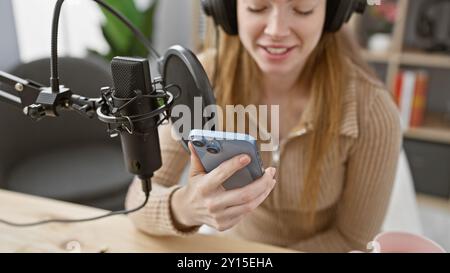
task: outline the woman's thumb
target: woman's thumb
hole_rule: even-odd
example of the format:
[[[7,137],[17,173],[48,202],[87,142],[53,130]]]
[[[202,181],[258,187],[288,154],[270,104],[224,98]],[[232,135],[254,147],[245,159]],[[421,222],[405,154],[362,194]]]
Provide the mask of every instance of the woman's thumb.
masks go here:
[[[190,169],[190,176],[195,176],[199,174],[205,174],[206,172],[191,142],[188,143],[188,144],[191,156],[190,157],[191,164]]]

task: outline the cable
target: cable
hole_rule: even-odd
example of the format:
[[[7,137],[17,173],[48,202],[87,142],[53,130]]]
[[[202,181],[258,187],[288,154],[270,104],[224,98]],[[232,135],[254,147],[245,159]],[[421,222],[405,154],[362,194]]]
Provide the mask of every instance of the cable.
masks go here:
[[[76,219],[52,219],[39,221],[35,222],[25,223],[17,223],[1,219],[0,218],[0,223],[10,226],[17,227],[30,227],[48,224],[53,223],[78,223],[97,220],[117,215],[127,215],[135,212],[143,208],[148,202],[150,195],[150,191],[146,192],[146,196],[144,202],[139,206],[133,209],[129,210],[114,211],[106,214],[90,218]]]
[[[54,93],[58,93],[59,91],[59,79],[57,51],[58,39],[59,18],[62,6],[64,0],[59,0],[56,4],[55,6],[52,25],[51,48],[51,77],[50,79],[52,92]]]
[[[51,48],[51,85],[53,93],[59,93],[59,84],[58,63],[57,48],[58,44],[57,41],[58,35],[59,21],[61,10],[62,5],[65,0],[58,0],[55,6],[52,25]],[[143,45],[147,48],[148,52],[153,54],[156,58],[160,58],[160,54],[154,49],[150,42],[141,31],[134,26],[128,19],[109,5],[101,0],[92,0],[115,16],[126,26],[127,26]]]
[[[161,57],[159,53],[154,49],[150,42],[145,35],[130,22],[127,18],[110,6],[101,0],[92,0],[94,1],[114,15],[126,25],[141,42],[141,43],[145,45],[145,46],[149,52],[149,53],[153,53],[156,58],[160,58]]]
[[[30,227],[48,224],[53,223],[78,223],[98,220],[101,219],[117,215],[127,215],[135,212],[145,207],[149,200],[150,194],[152,188],[151,181],[151,176],[147,178],[143,177],[139,177],[141,181],[141,185],[142,189],[145,194],[145,199],[143,203],[139,206],[133,209],[129,210],[123,210],[110,212],[106,214],[94,217],[77,219],[58,219],[58,218],[39,221],[35,222],[25,223],[17,223],[2,219],[0,219],[0,223],[10,226],[15,227],[21,228]]]
[[[148,202],[150,196],[151,188],[152,190],[151,183],[151,178],[147,178],[139,177],[141,181],[141,185],[142,189],[145,194],[145,199],[143,203],[139,206],[133,209],[129,210],[114,211],[106,214],[94,217],[89,218],[75,219],[58,219],[58,218],[39,221],[35,222],[25,223],[17,223],[9,221],[0,218],[0,223],[4,224],[9,226],[22,228],[43,225],[53,223],[78,223],[98,220],[101,219],[117,215],[127,215],[135,212],[145,207]]]

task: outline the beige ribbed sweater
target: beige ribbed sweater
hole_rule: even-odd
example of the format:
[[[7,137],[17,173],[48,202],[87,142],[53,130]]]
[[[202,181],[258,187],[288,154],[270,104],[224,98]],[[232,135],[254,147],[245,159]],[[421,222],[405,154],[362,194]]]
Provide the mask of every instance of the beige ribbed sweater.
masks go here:
[[[298,127],[291,132],[290,137],[281,142],[278,152],[262,152],[264,167],[273,166],[278,168],[278,182],[269,197],[257,208],[226,234],[249,240],[285,247],[307,252],[347,252],[351,250],[366,250],[366,245],[380,230],[389,202],[401,145],[401,132],[398,111],[389,94],[379,83],[354,66],[348,65],[352,75],[344,99],[344,113],[339,136],[330,149],[322,166],[320,188],[315,225],[311,227],[308,223],[308,207],[300,207],[300,196],[304,184],[303,177],[307,163],[305,159],[306,148],[310,140],[312,110],[311,103],[307,106]],[[170,200],[172,193],[180,186],[176,185],[184,168],[188,162],[189,156],[182,146],[171,138],[169,126],[160,127],[160,133],[163,167],[155,173],[153,183],[163,186],[154,188],[147,207],[129,216],[139,229],[153,235],[181,235],[186,236],[197,231],[181,232],[175,228],[170,211]],[[139,182],[134,180],[127,197],[126,208],[137,207],[144,199]]]

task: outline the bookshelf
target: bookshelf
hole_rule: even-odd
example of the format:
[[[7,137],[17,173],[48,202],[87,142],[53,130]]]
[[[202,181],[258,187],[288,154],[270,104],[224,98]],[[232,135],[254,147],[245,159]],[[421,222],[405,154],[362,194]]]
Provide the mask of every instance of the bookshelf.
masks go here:
[[[450,69],[450,55],[440,54],[429,54],[417,51],[394,53],[373,53],[367,50],[363,50],[362,54],[365,59],[369,62],[378,63],[382,63],[387,64],[391,62],[397,62],[396,66],[397,65],[408,65],[412,66],[433,67],[437,68]],[[395,60],[391,60],[392,57]]]
[[[387,72],[384,80],[388,88],[393,92],[395,86],[396,76],[401,69],[407,67],[413,67],[427,70],[434,69],[448,70],[448,79],[450,79],[450,55],[439,53],[431,53],[410,49],[405,42],[405,37],[408,25],[411,19],[408,18],[412,1],[410,0],[397,0],[398,10],[397,17],[391,35],[391,42],[390,49],[385,53],[375,53],[365,49],[362,53],[365,60],[374,65],[380,66],[381,65],[385,67]],[[412,128],[405,132],[405,138],[446,144],[450,144],[450,121],[448,116],[446,120],[440,117],[436,117],[433,113],[430,113],[428,108],[426,115],[425,121],[423,126],[418,128]],[[362,16],[354,16],[350,25],[351,28],[357,35],[361,33],[360,29]],[[445,88],[450,89],[450,82],[448,86],[443,86],[443,89],[437,92],[446,92]]]

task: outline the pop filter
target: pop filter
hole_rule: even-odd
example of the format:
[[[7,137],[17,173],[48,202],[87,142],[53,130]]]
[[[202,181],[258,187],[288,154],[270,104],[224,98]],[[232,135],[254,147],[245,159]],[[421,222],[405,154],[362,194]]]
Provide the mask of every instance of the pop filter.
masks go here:
[[[190,111],[190,117],[183,117],[183,115],[170,117],[172,124],[183,118],[187,119],[190,118],[190,129],[204,129],[204,126],[207,122],[216,117],[204,117],[203,110],[208,106],[215,107],[216,103],[212,88],[207,75],[201,64],[195,55],[191,51],[180,46],[173,46],[167,50],[163,58],[160,70],[165,86],[172,92],[178,92],[178,97],[173,104],[172,110],[178,106],[187,106]],[[183,127],[175,128],[175,132],[182,141],[184,148],[189,151],[188,146],[189,139],[188,138],[190,131]],[[213,130],[213,128],[208,129]],[[201,104],[199,105],[200,100]]]

